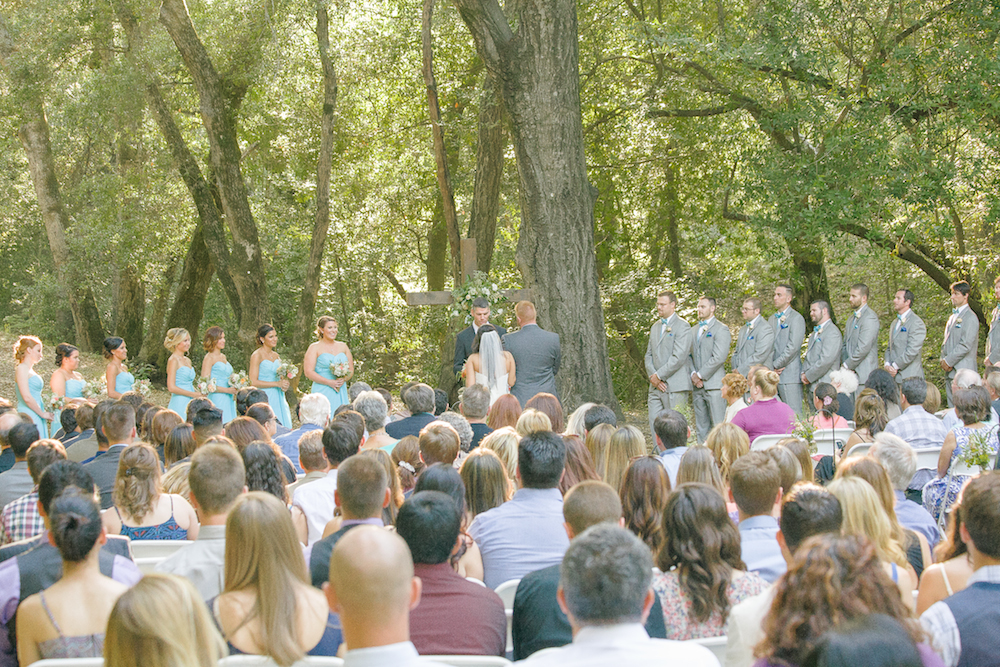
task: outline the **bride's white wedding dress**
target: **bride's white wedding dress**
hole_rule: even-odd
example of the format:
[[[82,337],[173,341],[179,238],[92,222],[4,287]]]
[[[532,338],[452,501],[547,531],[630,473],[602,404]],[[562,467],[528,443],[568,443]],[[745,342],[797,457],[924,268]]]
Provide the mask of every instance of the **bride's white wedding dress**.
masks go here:
[[[502,395],[509,393],[508,384],[508,374],[505,373],[497,379],[496,383],[491,384],[487,376],[479,372],[475,372],[476,383],[484,385],[488,387],[490,391],[490,407]]]

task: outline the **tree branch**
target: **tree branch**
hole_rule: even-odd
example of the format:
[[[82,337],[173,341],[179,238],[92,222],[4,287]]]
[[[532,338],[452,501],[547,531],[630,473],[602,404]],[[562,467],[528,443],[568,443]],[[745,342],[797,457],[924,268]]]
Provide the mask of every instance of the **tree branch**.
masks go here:
[[[514,34],[506,17],[497,0],[453,0],[477,44],[477,49],[487,66],[496,76],[500,75],[500,64],[507,49],[514,38]]]

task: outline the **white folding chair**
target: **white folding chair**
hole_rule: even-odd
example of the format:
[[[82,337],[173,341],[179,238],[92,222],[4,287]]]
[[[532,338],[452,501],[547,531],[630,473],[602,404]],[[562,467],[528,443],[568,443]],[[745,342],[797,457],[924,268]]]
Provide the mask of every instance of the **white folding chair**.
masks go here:
[[[814,432],[813,440],[816,447],[816,454],[823,456],[834,456],[835,450],[839,447],[843,447],[852,432],[847,429],[822,429]]]
[[[139,570],[144,574],[149,574],[155,571],[157,565],[165,560],[165,558],[157,557],[151,557],[149,558],[136,558],[134,561]]]
[[[969,466],[960,459],[956,459],[952,467],[951,474],[956,475],[977,475],[982,472],[978,466],[972,467]],[[994,453],[989,455],[989,463],[985,469],[986,472],[994,469],[996,462],[997,455]]]
[[[473,577],[466,577],[467,580],[471,582],[479,585],[485,588],[486,587],[485,583],[481,580],[477,578]]]
[[[250,655],[232,655],[221,659],[218,663],[219,667],[277,667],[277,663],[270,656]],[[294,667],[343,667],[344,661],[337,657],[315,656],[307,656],[291,665]]]
[[[718,660],[721,667],[726,667],[727,636],[718,636],[716,637],[704,638],[689,640],[695,643],[699,644],[711,650]]]
[[[506,649],[509,653],[513,651],[512,631],[513,605],[516,592],[520,579],[516,579],[506,581],[498,586],[495,591],[501,599],[503,603],[507,620],[507,640]]]
[[[791,436],[787,434],[767,434],[765,435],[760,435],[755,438],[751,446],[751,450],[758,451],[769,449],[775,445],[780,441]]]
[[[103,667],[105,661],[101,656],[94,658],[62,658],[46,659],[34,662],[32,665],[38,665],[41,667]]]
[[[141,559],[154,558],[163,559],[171,555],[181,548],[188,546],[194,542],[187,540],[131,540],[130,545],[133,557],[137,562]]]
[[[858,443],[851,447],[847,453],[845,459],[853,456],[863,456],[867,454],[871,447],[872,443]]]
[[[915,449],[917,456],[917,469],[928,468],[933,470],[937,470],[937,468],[941,447],[937,447],[933,448],[927,448]]]
[[[463,655],[427,655],[421,657],[421,662],[429,662],[445,664],[454,667],[507,667],[514,664],[505,658],[497,656]]]

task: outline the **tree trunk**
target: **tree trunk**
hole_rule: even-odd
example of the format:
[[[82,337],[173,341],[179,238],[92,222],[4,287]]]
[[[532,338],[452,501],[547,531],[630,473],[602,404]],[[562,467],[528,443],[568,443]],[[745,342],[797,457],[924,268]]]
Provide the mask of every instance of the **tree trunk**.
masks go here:
[[[557,377],[563,403],[569,408],[587,400],[603,403],[618,410],[608,361],[604,319],[596,271],[593,206],[597,195],[587,179],[579,90],[577,5],[571,0],[525,0],[518,4],[518,31],[515,35],[496,0],[454,0],[473,36],[480,55],[501,84],[505,108],[509,116],[519,175],[522,221],[516,257],[527,287],[532,288],[541,326],[561,334],[562,366]]]
[[[145,287],[134,264],[129,264],[120,272],[117,304],[118,314],[115,327],[115,334],[123,338],[131,356],[136,357],[140,354],[143,343],[143,326],[145,314]]]
[[[664,203],[666,208],[668,245],[667,252],[667,265],[675,279],[681,278],[683,274],[680,256],[679,214],[681,209],[677,186],[678,177],[677,173],[678,169],[676,163],[672,161],[668,161],[665,166],[665,172]]]
[[[441,202],[439,198],[435,203],[431,226],[427,234],[427,254],[425,260],[425,265],[429,291],[441,291],[445,289],[447,273],[448,250],[447,239],[448,230],[441,207]]]
[[[170,261],[164,272],[163,278],[154,300],[151,314],[142,348],[144,354],[143,361],[154,366],[159,370],[158,374],[165,377],[164,368],[158,364],[160,357],[160,350],[164,349],[162,345],[164,337],[168,305],[179,261],[175,258]]]
[[[792,260],[801,288],[796,293],[794,306],[799,312],[808,315],[810,304],[816,300],[822,300],[830,303],[830,317],[837,323],[834,305],[830,300],[829,289],[825,267],[822,241],[815,241],[805,242],[801,240],[789,240],[788,244]]]
[[[470,215],[469,237],[476,240],[478,269],[488,274],[491,267],[494,248],[506,143],[502,123],[502,107],[499,91],[494,76],[487,71],[480,102],[474,191]]]
[[[197,225],[184,261],[182,272],[175,297],[166,324],[166,329],[181,327],[189,332],[193,341],[199,340],[198,331],[202,320],[207,292],[214,272],[214,266],[204,240],[202,225]],[[156,367],[165,369],[167,353],[160,340]]]

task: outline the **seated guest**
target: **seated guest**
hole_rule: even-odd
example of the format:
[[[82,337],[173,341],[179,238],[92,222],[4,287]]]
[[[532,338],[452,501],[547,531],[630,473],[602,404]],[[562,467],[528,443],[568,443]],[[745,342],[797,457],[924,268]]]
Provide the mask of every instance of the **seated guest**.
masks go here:
[[[525,410],[534,409],[545,414],[549,419],[552,431],[558,434],[562,434],[565,429],[565,420],[563,410],[560,401],[555,395],[545,392],[541,392],[529,399],[523,406]]]
[[[195,443],[196,448],[201,446],[210,438],[224,433],[223,416],[223,412],[213,405],[208,405],[194,412],[191,419],[190,423],[193,429],[192,433]]]
[[[585,417],[587,411],[591,408],[596,406],[597,404],[590,402],[586,402],[577,407],[570,415],[566,423],[566,428],[563,435],[576,435],[582,439],[586,437]]]
[[[741,556],[748,571],[758,573],[767,583],[773,583],[787,568],[776,536],[779,530],[778,522],[773,516],[774,505],[781,500],[782,488],[778,467],[766,452],[750,452],[736,461],[731,468],[731,479],[730,494],[739,511],[738,529],[741,541]]]
[[[116,402],[108,398],[97,403],[92,410],[90,424],[92,428],[83,430],[80,436],[71,442],[66,444],[68,460],[83,463],[93,458],[99,450],[100,445],[107,447],[106,436],[100,431],[100,422],[106,412]],[[83,420],[85,413],[78,415],[78,421]]]
[[[468,421],[461,414],[450,411],[446,411],[438,416],[438,421],[442,421],[452,426],[459,438],[459,454],[464,457],[471,449],[474,433]]]
[[[54,438],[64,443],[76,437],[80,432],[75,414],[76,412],[76,407],[67,407],[59,413],[59,424],[61,428],[55,433]]]
[[[585,438],[585,445],[589,453],[594,464],[595,471],[598,475],[598,479],[603,479],[607,458],[607,452],[610,446],[611,438],[618,428],[606,423],[596,425],[591,431],[590,429]]]
[[[363,450],[360,454],[378,461],[383,467],[386,473],[390,498],[389,504],[383,507],[382,518],[385,526],[394,526],[399,509],[405,500],[398,472],[399,468],[393,463],[391,454],[381,449]],[[341,523],[338,517],[328,525],[324,532],[324,536],[339,528]],[[334,528],[333,523],[337,524]]]
[[[447,422],[436,421],[425,426],[419,433],[419,439],[420,457],[426,467],[436,463],[453,464],[457,458],[460,448],[460,439],[456,430]]]
[[[420,603],[421,581],[414,576],[414,568],[408,547],[401,537],[388,531],[370,526],[362,526],[344,537],[337,545],[329,563],[330,581],[323,586],[330,608],[339,614],[345,643],[349,650],[343,655],[345,667],[444,667],[439,663],[422,660],[410,639],[409,627],[410,611]]]
[[[527,574],[519,583],[514,600],[512,632],[515,660],[521,660],[542,649],[570,644],[573,637],[573,629],[557,598],[561,563]],[[622,520],[622,506],[612,488],[603,482],[591,480],[579,484],[570,489],[565,498],[563,508],[565,530],[571,541],[590,527],[600,524],[620,524]],[[649,636],[664,638],[663,615],[658,600],[654,598],[653,607],[644,623]],[[665,480],[667,474],[656,460],[649,457]]]
[[[884,614],[873,614],[840,625],[830,631],[822,638],[814,652],[806,659],[827,667],[856,667],[863,664],[867,667],[923,667],[924,662],[919,649],[907,628],[898,621]]]
[[[331,422],[341,422],[346,423],[353,427],[356,432],[363,448],[367,433],[365,426],[365,419],[361,414],[352,409],[350,405],[344,404],[335,409]]]
[[[632,460],[637,457],[646,455],[647,451],[645,438],[642,432],[636,426],[623,426],[618,428],[612,436],[608,448],[605,453],[603,480],[614,488],[619,489],[626,470]]]
[[[583,438],[574,434],[563,433],[563,439],[566,450],[566,463],[559,487],[561,493],[565,495],[568,490],[580,482],[587,480],[599,480],[600,476],[596,472],[594,463],[588,450],[585,445]],[[643,440],[643,452],[645,452],[645,444]]]
[[[723,377],[720,392],[721,397],[726,400],[727,404],[724,421],[726,423],[731,422],[733,418],[739,411],[748,407],[744,397],[747,391],[747,382],[745,377],[738,372],[732,372],[727,374]]]
[[[36,442],[29,448],[27,458],[28,468],[34,485],[31,492],[6,505],[0,513],[0,546],[33,537],[44,531],[44,523],[38,512],[38,483],[45,468],[56,461],[65,460],[65,450],[62,444],[57,441],[43,439]]]
[[[323,430],[314,430],[306,433],[301,436],[296,446],[298,453],[298,462],[300,467],[306,474],[287,487],[290,499],[294,497],[295,490],[299,487],[325,477],[330,468],[323,449],[322,438]]]
[[[657,564],[661,572],[654,575],[653,585],[662,606],[668,639],[695,639],[722,635],[730,606],[760,592],[768,585],[758,574],[746,571],[740,555],[739,533],[728,516],[724,499],[715,489],[703,484],[686,484],[677,488],[668,499],[663,518],[664,543],[658,555]]]
[[[486,421],[489,405],[490,394],[489,389],[484,385],[478,384],[467,387],[463,390],[459,409],[461,413],[468,421],[473,432],[473,438],[469,449],[477,448],[485,436],[492,432]]]
[[[272,440],[277,435],[279,435],[278,428],[280,425],[279,421],[270,405],[265,403],[259,403],[250,406],[247,410],[246,416],[255,420],[263,427],[268,436],[268,440]],[[291,431],[287,430],[280,435],[285,435]]]
[[[245,416],[247,411],[250,406],[260,403],[268,403],[268,396],[263,390],[256,387],[248,387],[238,391],[236,395],[236,408],[238,416]]]
[[[414,564],[414,573],[422,582],[421,603],[410,612],[410,637],[419,653],[434,655],[452,654],[504,656],[506,641],[506,618],[502,601],[493,591],[469,581],[454,571],[449,560],[453,551],[461,546],[460,529],[462,519],[454,502],[448,495],[438,491],[418,491],[400,509],[396,525],[397,533],[407,542]],[[454,632],[455,627],[462,627],[462,632]]]
[[[763,368],[758,368],[753,371],[748,379],[752,403],[749,407],[737,413],[732,422],[747,433],[751,445],[758,436],[772,434],[791,434],[794,429],[796,419],[794,410],[777,398],[777,391],[779,376],[777,372]]]
[[[510,394],[504,394],[499,397],[488,410],[487,419],[487,424],[491,429],[496,430],[506,427],[516,428],[517,422],[522,413],[522,407],[517,398]]]
[[[969,579],[966,588],[931,606],[920,618],[923,628],[931,635],[933,644],[947,667],[997,664],[996,629],[1000,620],[1000,594],[997,584],[1000,578],[1000,474],[990,471],[972,479],[964,490],[958,511],[960,538],[965,542],[974,572]]]
[[[408,496],[412,491],[417,478],[425,467],[420,458],[418,437],[412,436],[406,436],[399,441],[391,453],[391,458],[396,465],[404,495]]]
[[[270,440],[267,430],[256,420],[247,416],[235,418],[224,426],[224,433],[234,444],[237,448],[241,450],[252,442],[259,441],[266,441]]]
[[[926,569],[921,577],[917,597],[916,612],[919,616],[935,603],[945,599],[957,592],[965,589],[973,572],[966,545],[961,536],[961,518],[957,503],[952,509],[945,534],[934,550],[935,563]]]
[[[656,457],[651,455],[638,458],[631,463],[626,471],[619,494],[623,510],[624,526],[633,532],[646,543],[652,553],[657,553],[663,541],[662,524],[662,512],[671,490],[669,478],[665,470]]]
[[[203,398],[194,398],[189,401],[185,408],[185,414],[183,415],[186,423],[192,423],[195,414],[202,409],[215,407],[211,400],[201,397]]]
[[[523,437],[531,433],[543,431],[552,431],[552,424],[547,414],[533,408],[526,408],[518,419],[516,427],[515,427],[518,434]]]
[[[460,474],[466,489],[466,506],[473,519],[477,515],[501,505],[511,497],[512,487],[503,464],[495,453],[489,449],[481,448],[472,451],[464,460],[460,469]]]
[[[414,488],[414,493],[430,490],[442,492],[451,497],[457,508],[461,518],[460,529],[461,544],[451,558],[451,565],[460,576],[483,581],[484,577],[482,556],[478,546],[466,530],[471,520],[466,508],[466,490],[460,475],[453,466],[445,464],[436,464],[425,469],[420,475]]]
[[[859,379],[856,373],[846,368],[841,368],[831,372],[829,380],[830,384],[836,389],[839,407],[838,414],[848,421],[853,420],[856,407],[854,397],[856,396],[859,383]]]
[[[372,387],[368,384],[362,381],[358,381],[351,384],[348,390],[348,397],[350,402],[353,403],[361,393],[368,391],[372,391]]]
[[[325,395],[318,393],[310,393],[301,398],[298,405],[298,411],[301,424],[299,428],[295,429],[284,435],[274,438],[274,442],[295,466],[296,474],[305,472],[300,466],[298,444],[301,437],[308,432],[321,431],[326,427],[329,421],[330,409],[329,399]]]
[[[156,449],[161,460],[165,460],[165,451],[166,441],[173,429],[185,423],[183,419],[176,413],[171,410],[158,410],[154,415],[150,423],[150,438],[148,443]]]
[[[403,400],[412,416],[390,423],[386,427],[386,432],[391,438],[399,439],[408,435],[419,436],[422,429],[435,420],[434,414],[435,404],[434,390],[428,385],[419,383],[408,389],[402,396]]]
[[[650,589],[652,559],[648,548],[630,532],[614,524],[602,523],[591,528],[572,541],[562,562],[557,596],[559,605],[565,612],[573,631],[573,643],[527,660],[527,665],[562,667],[566,665],[679,665],[702,667],[718,665],[718,661],[707,648],[689,643],[650,638],[642,624],[650,613],[655,596]]]
[[[312,545],[320,539],[327,524],[333,517],[336,506],[335,499],[335,491],[337,487],[337,468],[349,457],[358,453],[360,445],[356,432],[349,424],[335,422],[324,430],[322,439],[324,450],[330,469],[325,478],[297,488],[292,501],[292,514],[300,540],[305,544]]]
[[[687,450],[687,441],[690,434],[690,429],[685,417],[679,411],[667,409],[660,412],[655,418],[653,428],[656,439],[653,453],[658,453],[660,461],[666,470],[670,479],[671,489],[677,486],[677,474],[682,456]],[[592,435],[588,432],[588,438]],[[598,466],[600,473],[600,462]]]
[[[702,483],[711,486],[722,496],[726,497],[727,491],[711,452],[707,447],[699,445],[688,449],[681,458],[680,464],[677,475],[677,486],[686,483]]]
[[[803,473],[801,463],[798,457],[788,448],[783,445],[776,445],[767,449],[766,453],[778,468],[781,488],[783,494],[785,489],[790,489],[797,483],[803,479]]]
[[[888,420],[884,407],[884,402],[873,392],[866,390],[859,396],[855,406],[853,417],[855,427],[842,450],[837,452],[838,458],[843,453],[848,453],[855,444],[873,442],[875,437],[886,429]]]
[[[134,667],[138,665],[154,665],[162,667],[216,667],[220,659],[228,653],[225,643],[211,619],[206,606],[190,583],[179,577],[167,574],[152,573],[147,575],[119,598],[111,613],[105,638],[104,663],[106,667]]]
[[[781,508],[780,529],[776,537],[787,566],[798,549],[808,537],[825,533],[839,534],[843,518],[839,500],[823,488],[812,484],[803,484],[797,486],[785,495]],[[726,667],[750,667],[753,663],[753,648],[763,637],[762,621],[770,609],[776,589],[773,584],[759,594],[748,598],[731,608],[726,626],[727,646]]]
[[[978,374],[976,370],[970,369],[959,369],[951,383],[953,395],[959,389],[968,389],[969,387],[978,386],[985,387],[983,380]],[[944,428],[949,431],[958,426],[964,425],[957,414],[956,408],[953,407],[944,413],[943,420]],[[989,396],[990,408],[984,422],[991,426],[995,426],[999,423],[997,414],[992,405],[993,399],[987,388],[987,395]]]
[[[63,442],[64,446],[67,447],[82,439],[88,438],[93,436],[93,424],[94,404],[88,402],[84,402],[75,408],[73,415],[77,425],[75,430],[68,439]]]
[[[118,598],[127,590],[126,586],[101,573],[98,560],[105,537],[98,508],[93,495],[71,489],[51,502],[49,518],[52,538],[62,558],[63,576],[45,591],[34,594],[24,600],[17,609],[17,643],[19,664],[25,666],[42,659],[90,658],[103,656],[104,633],[112,608]]]
[[[25,422],[16,425],[10,429],[7,435],[7,442],[14,455],[14,466],[0,474],[0,508],[31,492],[34,486],[28,467],[27,453],[32,444],[39,440],[39,431],[33,422],[29,423]]]
[[[287,506],[288,499],[285,481],[278,455],[268,442],[254,442],[243,449],[241,453],[246,471],[247,486],[249,491],[260,491],[271,494]]]
[[[816,430],[843,429],[850,430],[850,426],[845,418],[838,414],[840,409],[837,391],[831,384],[824,382],[818,382],[815,387],[813,394],[813,404],[817,414],[812,417],[812,425]]]
[[[448,394],[443,389],[435,388],[434,393],[435,400],[434,415],[439,416],[443,413],[448,410],[449,406]]]
[[[239,495],[247,491],[243,461],[235,449],[226,445],[207,444],[196,451],[192,456],[188,478],[191,501],[200,519],[200,527],[194,544],[178,550],[157,565],[156,570],[184,577],[190,581],[206,601],[219,595],[224,587],[225,543],[225,523],[229,512]]]
[[[877,435],[874,443],[867,454],[880,463],[885,469],[893,489],[895,501],[895,513],[900,523],[906,528],[921,534],[926,538],[932,549],[940,540],[941,534],[933,518],[924,507],[906,498],[905,491],[916,471],[917,465],[917,455],[913,448],[900,437],[885,432]]]
[[[183,423],[173,428],[166,438],[163,451],[163,464],[168,469],[179,463],[189,461],[196,447],[193,431],[191,424]]]
[[[602,404],[598,404],[587,410],[584,416],[584,420],[585,436],[599,424],[606,423],[617,428],[617,417],[612,409]]]
[[[232,654],[268,655],[281,665],[291,665],[306,656],[335,656],[343,638],[337,620],[329,610],[322,594],[310,586],[307,571],[289,514],[285,506],[270,494],[259,492],[247,492],[236,500],[226,521],[226,542],[225,591],[209,605]]]
[[[899,417],[901,413],[901,409],[899,395],[899,388],[891,374],[884,369],[876,368],[869,375],[865,382],[865,387],[874,390],[884,402],[888,419],[893,419]]]
[[[493,589],[506,581],[523,577],[527,573],[559,562],[568,544],[565,532],[561,530],[562,518],[562,497],[557,487],[565,465],[565,447],[561,437],[551,432],[538,432],[524,437],[519,444],[517,475],[520,487],[511,500],[496,508],[477,515],[468,531],[482,552],[486,586]]]
[[[336,544],[347,532],[361,525],[383,526],[382,511],[390,502],[388,479],[384,468],[378,460],[365,456],[356,455],[348,458],[340,465],[335,494],[336,505],[340,508],[342,520],[338,529],[312,545],[308,558],[311,584],[319,589],[328,580],[330,557]]]
[[[352,403],[354,410],[360,414],[364,420],[366,435],[364,445],[364,449],[382,449],[387,452],[391,452],[398,440],[388,435],[385,431],[385,426],[388,413],[388,406],[385,400],[378,391],[362,391]]]
[[[102,515],[102,522],[108,533],[124,535],[132,540],[193,540],[197,538],[199,525],[196,513],[186,499],[179,495],[162,493],[159,461],[154,450],[144,443],[137,443],[124,450],[118,463],[118,473],[113,493],[114,507]]]
[[[110,406],[97,422],[97,430],[101,435],[99,439],[99,454],[90,462],[85,464],[87,471],[93,478],[98,487],[102,509],[109,509],[113,503],[112,496],[119,470],[119,460],[125,449],[133,444],[136,434],[134,409],[128,403],[118,402]]]
[[[901,402],[902,414],[888,422],[885,431],[902,439],[915,449],[932,448],[941,447],[948,432],[942,421],[925,409],[924,403],[927,399],[927,382],[922,378],[915,377],[904,380],[901,387]]]
[[[503,427],[494,431],[481,441],[481,446],[494,452],[503,463],[512,482],[516,482],[517,455],[520,437],[513,427]]]

